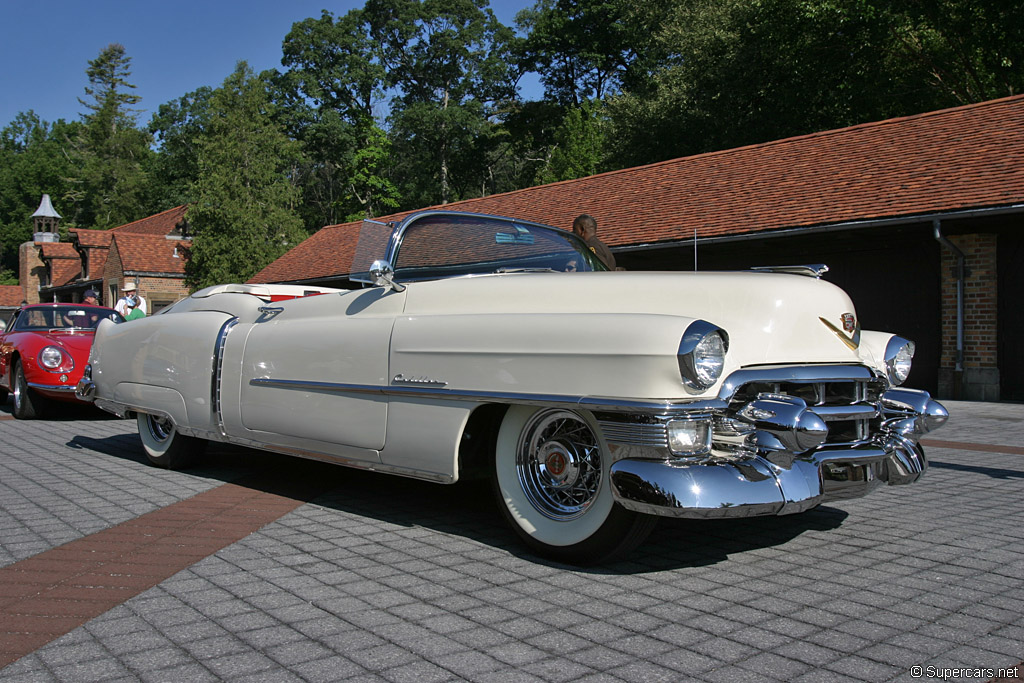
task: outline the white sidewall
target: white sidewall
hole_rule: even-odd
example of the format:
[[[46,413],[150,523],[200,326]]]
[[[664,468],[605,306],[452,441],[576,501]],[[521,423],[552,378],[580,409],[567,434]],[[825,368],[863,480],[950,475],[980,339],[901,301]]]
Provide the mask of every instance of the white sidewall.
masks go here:
[[[582,516],[570,521],[555,521],[541,514],[531,503],[521,487],[516,468],[516,448],[523,428],[533,414],[542,409],[526,406],[513,406],[507,411],[498,434],[495,456],[495,465],[498,483],[503,501],[511,516],[521,529],[537,541],[552,546],[569,546],[586,540],[596,533],[608,518],[614,502],[609,486],[609,475],[608,448],[589,415],[575,413],[588,424],[598,438],[602,457],[602,473],[600,489],[596,498],[590,507]]]
[[[176,430],[172,426],[169,436],[166,440],[161,441],[155,438],[151,431],[148,421],[149,415],[142,413],[137,413],[137,424],[140,437],[144,448],[150,457],[155,459],[163,457],[169,450],[174,443],[177,436]]]

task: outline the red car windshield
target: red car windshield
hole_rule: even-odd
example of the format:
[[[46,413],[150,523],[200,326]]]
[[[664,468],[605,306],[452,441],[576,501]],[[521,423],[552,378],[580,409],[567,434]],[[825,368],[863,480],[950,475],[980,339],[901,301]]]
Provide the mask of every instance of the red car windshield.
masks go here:
[[[20,311],[10,331],[39,331],[59,329],[88,329],[95,328],[101,320],[108,319],[118,322],[123,322],[123,317],[114,310],[92,306],[60,305],[62,306],[33,307],[24,309]]]

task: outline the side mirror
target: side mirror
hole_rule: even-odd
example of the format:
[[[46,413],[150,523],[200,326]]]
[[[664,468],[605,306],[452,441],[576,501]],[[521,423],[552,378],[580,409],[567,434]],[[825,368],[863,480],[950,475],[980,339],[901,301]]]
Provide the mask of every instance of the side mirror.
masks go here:
[[[382,287],[387,287],[397,292],[403,292],[407,287],[394,281],[394,269],[388,261],[379,259],[374,261],[369,270],[369,274],[371,281],[375,286]]]

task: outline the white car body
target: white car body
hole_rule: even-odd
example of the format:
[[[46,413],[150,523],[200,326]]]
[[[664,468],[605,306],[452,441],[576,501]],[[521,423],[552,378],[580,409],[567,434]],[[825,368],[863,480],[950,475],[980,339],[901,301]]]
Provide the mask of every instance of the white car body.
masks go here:
[[[235,443],[448,484],[479,470],[488,471],[511,525],[535,550],[568,561],[593,562],[620,555],[640,541],[656,516],[723,517],[800,512],[830,499],[863,495],[880,483],[909,484],[928,466],[917,438],[944,423],[947,412],[924,392],[893,388],[894,372],[906,372],[913,346],[894,335],[859,331],[852,302],[842,290],[818,278],[822,268],[799,267],[787,272],[535,272],[578,250],[588,270],[601,270],[569,233],[511,219],[435,212],[411,216],[390,233],[369,276],[377,285],[352,291],[290,285],[225,285],[201,290],[157,316],[99,328],[79,395],[118,415],[138,417],[144,443],[154,463],[167,465],[197,439]],[[480,230],[488,241],[465,248],[484,255],[478,268],[450,255],[402,270],[403,246],[435,243],[454,230]],[[693,346],[715,333],[727,351],[720,357]],[[508,251],[509,263],[531,269],[496,273],[495,257]],[[695,362],[713,381],[690,378]]]

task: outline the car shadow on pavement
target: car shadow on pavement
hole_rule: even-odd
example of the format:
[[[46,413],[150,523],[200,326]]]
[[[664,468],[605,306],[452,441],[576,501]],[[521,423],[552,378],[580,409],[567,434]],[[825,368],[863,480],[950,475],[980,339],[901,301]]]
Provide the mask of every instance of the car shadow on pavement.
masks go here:
[[[48,405],[41,416],[33,419],[32,421],[50,421],[65,422],[81,420],[115,420],[119,418],[90,405],[79,403],[53,401]],[[4,401],[0,401],[0,417],[7,419],[16,419],[13,415],[13,398],[9,397]]]
[[[476,479],[444,485],[346,467],[226,444],[212,443],[196,465],[176,473],[253,488],[306,502],[350,517],[355,516],[383,530],[393,527],[427,529],[505,551],[530,562],[591,573],[631,574],[716,564],[735,554],[782,545],[807,532],[839,528],[848,514],[842,510],[823,506],[798,515],[727,520],[662,519],[646,541],[630,553],[627,560],[598,566],[580,568],[549,561],[532,554],[507,526],[499,510],[488,479]],[[67,442],[69,447],[89,450],[138,463],[148,462],[135,433],[98,439],[79,435]]]
[[[997,479],[1020,479],[1024,478],[1024,470],[1003,468],[995,468],[982,466],[966,465],[930,460],[929,467],[939,469],[948,469],[963,472],[967,472],[985,475]]]

